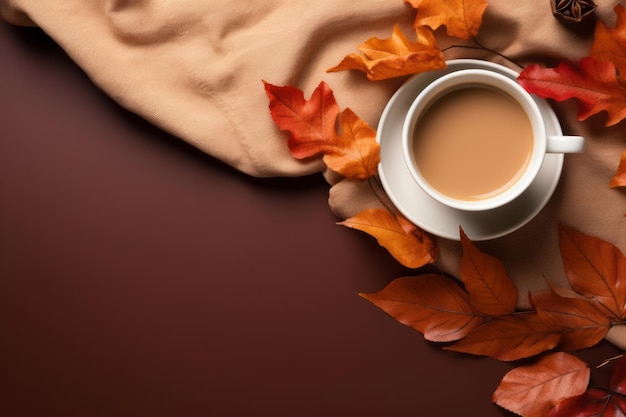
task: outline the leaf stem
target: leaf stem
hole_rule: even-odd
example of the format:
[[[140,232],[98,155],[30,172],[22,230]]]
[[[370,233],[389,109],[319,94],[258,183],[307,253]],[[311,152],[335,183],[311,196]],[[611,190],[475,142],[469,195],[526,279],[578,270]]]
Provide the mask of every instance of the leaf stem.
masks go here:
[[[615,356],[614,356],[603,361],[603,362],[596,366],[596,369],[599,369],[607,365],[613,361],[616,360],[621,359],[624,355],[625,354],[620,354]]]
[[[478,41],[476,37],[472,38],[474,45],[465,45],[455,44],[443,49],[442,52],[445,52],[451,49],[456,48],[470,49],[479,50],[483,50],[501,57],[502,58],[523,69],[525,67],[511,58],[499,52],[484,45]]]
[[[371,190],[376,197],[379,201],[388,211],[392,213],[396,213],[396,209],[394,207],[390,207],[385,200],[380,195],[377,190],[377,188],[373,183],[374,180],[378,186],[381,187],[383,186],[377,176],[375,176],[375,175],[368,178],[368,183]]]

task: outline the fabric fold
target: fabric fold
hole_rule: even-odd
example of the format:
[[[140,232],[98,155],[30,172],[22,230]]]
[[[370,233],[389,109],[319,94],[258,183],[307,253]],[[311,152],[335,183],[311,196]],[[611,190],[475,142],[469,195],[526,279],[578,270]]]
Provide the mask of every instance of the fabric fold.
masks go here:
[[[62,47],[98,87],[125,108],[214,157],[251,176],[299,176],[324,172],[330,186],[329,206],[339,218],[347,218],[367,208],[391,205],[379,183],[351,182],[328,172],[320,159],[295,160],[286,146],[286,134],[273,125],[262,81],[278,85],[294,85],[309,95],[322,80],[330,85],[341,108],[349,107],[375,129],[386,102],[407,78],[371,82],[358,72],[326,73],[369,37],[388,38],[395,24],[411,34],[415,11],[402,0],[364,0],[357,3],[345,0],[319,0],[315,2],[266,0],[245,4],[214,0],[105,0],[90,2],[79,0],[0,0],[0,16],[12,25],[38,25]],[[568,285],[559,254],[558,224],[563,224],[606,240],[626,251],[626,193],[607,187],[626,145],[624,123],[612,128],[604,128],[604,115],[597,115],[584,122],[576,121],[577,103],[570,101],[553,104],[566,134],[580,134],[587,138],[587,151],[580,155],[567,155],[559,188],[544,210],[525,227],[503,238],[481,243],[480,248],[501,259],[520,290],[520,308],[527,305],[525,293],[551,284]],[[508,0],[490,0],[477,41],[482,45],[447,37],[443,28],[435,32],[447,59],[462,58],[486,59],[516,69],[533,62],[551,66],[564,59],[575,62],[588,54],[593,37],[593,25],[574,27],[561,24],[552,15],[549,1],[517,2],[513,8]],[[456,276],[460,258],[459,242],[440,239],[442,268]],[[611,27],[615,21],[613,9],[619,0],[599,4],[595,17]],[[611,331],[611,340],[626,348],[626,332]]]

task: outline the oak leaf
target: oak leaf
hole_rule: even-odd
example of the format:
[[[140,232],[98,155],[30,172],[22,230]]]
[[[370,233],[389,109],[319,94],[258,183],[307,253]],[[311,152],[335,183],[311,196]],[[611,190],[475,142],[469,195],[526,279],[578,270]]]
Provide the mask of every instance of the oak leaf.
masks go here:
[[[410,268],[418,268],[436,260],[438,252],[434,239],[418,228],[400,214],[394,214],[384,209],[367,209],[350,218],[338,223],[344,226],[362,231],[376,238],[379,244],[387,249],[394,258],[403,265]]]
[[[582,394],[587,388],[589,381],[590,370],[584,362],[572,355],[561,352],[556,352],[545,356],[535,363],[530,365],[520,366],[512,370],[505,375],[492,397],[493,402],[506,409],[524,417],[545,417],[555,405],[567,398]],[[574,414],[566,414],[570,417]]]
[[[374,304],[401,323],[422,333],[425,339],[435,342],[448,342],[461,339],[482,323],[483,317],[470,305],[467,293],[455,282],[450,278],[437,274],[432,273],[419,276],[397,278],[379,292],[368,294],[361,293],[359,295]]]
[[[559,344],[561,336],[545,323],[534,313],[500,316],[488,321],[475,329],[464,338],[453,344],[443,348],[448,350],[491,357],[503,361],[511,361],[531,357],[554,348]]]
[[[501,261],[478,250],[461,228],[460,233],[463,252],[460,270],[460,277],[470,295],[471,304],[485,315],[496,316],[514,313],[517,300],[517,290],[513,281],[509,278]]]
[[[337,115],[341,112],[330,87],[322,81],[312,94],[310,99],[306,100],[302,91],[292,86],[275,86],[264,81],[266,94],[270,100],[269,106],[272,118],[278,127],[282,130],[288,131],[290,135],[288,146],[291,152],[296,158],[301,159],[317,155],[333,149],[335,138],[335,127]]]
[[[578,99],[582,104],[578,114],[579,120],[583,120],[602,111],[606,111],[608,115],[606,122],[607,126],[615,125],[626,117],[626,85],[620,76],[626,69],[626,9],[621,5],[617,5],[614,9],[616,16],[616,28],[607,28],[600,20],[596,25],[593,42],[590,51],[590,56],[580,59],[578,67],[564,60],[557,68],[546,68],[536,65],[531,65],[524,69],[518,78],[521,85],[530,92],[545,98],[550,98],[560,101],[572,98]]]
[[[477,36],[480,27],[482,23],[482,17],[488,5],[486,0],[404,0],[418,10],[414,25],[415,27],[428,26],[435,30],[441,26],[446,26],[447,35],[463,39],[469,39]]]
[[[416,29],[417,41],[410,41],[397,24],[393,30],[392,36],[388,39],[371,38],[357,47],[360,53],[353,53],[348,55],[335,67],[328,69],[328,73],[346,70],[357,70],[365,72],[369,80],[376,81],[407,75],[420,73],[431,70],[441,69],[446,66],[445,60],[437,45],[434,35],[429,30],[422,28]]]
[[[351,109],[348,108],[341,113],[341,121],[342,131],[341,135],[336,136],[333,146],[325,152],[323,160],[329,168],[343,175],[348,178],[356,180],[364,180],[375,174],[380,160],[380,148],[376,138],[376,131],[370,127],[367,123],[359,118]]]
[[[562,400],[552,410],[547,417],[584,417],[588,416],[599,417],[609,417],[622,416],[626,415],[626,360],[624,355],[617,364],[611,375],[608,389],[600,388],[590,388],[580,395]]]
[[[544,98],[548,98],[560,101],[575,98],[581,103],[577,117],[581,121],[603,111],[607,112],[606,126],[611,126],[617,124],[626,117],[626,88],[618,79],[615,64],[609,61],[599,61],[590,57],[584,57],[579,62],[578,67],[567,61],[563,61],[555,68],[548,68],[535,64],[528,65],[520,74],[518,78],[519,83],[529,92]]]
[[[563,297],[550,288],[549,290],[531,293],[531,300],[537,312],[538,317],[551,328],[554,332],[558,332],[562,335],[559,347],[564,350],[581,350],[595,345],[601,341],[611,327],[611,321],[596,303],[585,298],[575,298]]]
[[[616,173],[612,179],[611,178],[610,187],[613,188],[618,187],[622,187],[626,186],[626,150],[622,154],[618,168]]]
[[[561,226],[560,231],[560,249],[566,275],[573,289],[580,294],[596,301],[606,315],[617,320],[623,320],[626,314],[626,257],[616,246],[598,238]]]

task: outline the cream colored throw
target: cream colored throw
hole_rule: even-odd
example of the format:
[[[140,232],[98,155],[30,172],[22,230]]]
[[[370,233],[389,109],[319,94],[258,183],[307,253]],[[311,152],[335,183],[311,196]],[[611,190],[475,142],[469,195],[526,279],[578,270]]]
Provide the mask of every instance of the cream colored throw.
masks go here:
[[[277,85],[294,85],[309,95],[323,79],[332,88],[340,107],[350,107],[375,129],[385,104],[406,79],[372,82],[358,72],[326,73],[370,37],[388,38],[396,22],[409,34],[416,11],[401,0],[299,0],[263,0],[248,2],[205,0],[0,0],[0,14],[8,23],[39,26],[56,41],[102,90],[124,107],[201,150],[252,176],[299,176],[325,171],[321,160],[298,161],[288,152],[285,133],[278,130],[271,119],[262,80]],[[579,134],[587,137],[587,151],[579,155],[567,155],[559,188],[544,210],[529,224],[509,236],[480,244],[481,249],[501,259],[522,293],[545,286],[546,279],[563,286],[566,281],[559,254],[557,225],[561,223],[611,242],[626,252],[626,194],[623,189],[610,189],[608,185],[626,145],[625,124],[605,129],[603,114],[583,122],[576,121],[577,104],[574,100],[554,105],[566,134]],[[589,54],[594,27],[564,26],[552,16],[549,0],[518,1],[490,0],[478,38],[481,43],[523,65],[534,63],[553,65],[564,58],[575,61]],[[367,184],[345,181],[326,172],[331,187],[329,202],[332,210],[341,218],[349,217],[366,208],[380,205]],[[447,59],[462,57],[486,59],[520,70],[517,66],[495,54],[468,48],[451,48],[444,53]],[[442,266],[454,275],[458,269],[460,249],[457,241],[440,240]],[[599,2],[595,16],[611,27],[615,21],[613,9],[619,1]],[[446,38],[441,29],[436,33],[441,47],[463,42]],[[613,330],[610,338],[626,348],[626,337]]]

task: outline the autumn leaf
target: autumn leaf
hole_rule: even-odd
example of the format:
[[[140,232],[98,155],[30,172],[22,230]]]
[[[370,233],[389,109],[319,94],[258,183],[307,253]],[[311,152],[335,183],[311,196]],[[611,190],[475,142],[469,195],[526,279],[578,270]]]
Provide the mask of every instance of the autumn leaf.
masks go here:
[[[365,232],[376,238],[379,244],[387,249],[394,258],[403,265],[410,268],[418,268],[434,261],[437,257],[437,247],[435,241],[428,235],[411,223],[403,216],[399,214],[394,214],[384,209],[367,209],[350,218],[338,223],[338,224]]]
[[[614,7],[616,18],[615,28],[609,28],[602,21],[597,22],[589,56],[580,60],[577,66],[566,61],[561,62],[556,68],[545,68],[536,64],[527,66],[518,77],[519,82],[529,93],[534,93],[542,97],[562,101],[569,99],[577,99],[580,103],[577,117],[581,121],[601,112],[606,112],[605,126],[613,126],[626,118],[626,83],[623,78],[626,71],[626,8],[619,4]],[[620,168],[610,182],[610,188],[626,185],[625,170],[620,163]]]
[[[320,155],[327,167],[351,180],[363,180],[375,174],[380,160],[380,148],[376,138],[376,131],[348,108],[341,113],[332,91],[325,82],[321,82],[309,100],[304,99],[304,92],[292,86],[277,87],[264,81],[267,96],[270,100],[270,110],[272,118],[279,128],[290,133],[288,146],[293,156],[300,159]],[[339,117],[341,124],[341,134],[336,133],[336,124]]]
[[[553,407],[564,399],[582,394],[587,388],[589,382],[590,370],[584,362],[572,355],[561,352],[557,352],[545,356],[536,363],[515,368],[505,375],[492,397],[493,402],[506,409],[524,417],[545,417]],[[574,414],[566,414],[570,417]]]
[[[611,179],[610,186],[612,188],[618,187],[622,187],[626,186],[626,150],[622,154],[620,162],[615,176]]]
[[[626,395],[626,359],[623,355],[622,358],[618,361],[617,365],[613,371],[611,375],[610,384],[612,391],[621,394]]]
[[[353,111],[348,108],[341,113],[341,121],[342,131],[341,135],[336,136],[334,144],[332,148],[326,151],[323,160],[329,168],[343,175],[348,178],[356,180],[364,180],[375,174],[380,160],[379,144],[376,140],[376,131],[371,128],[367,123],[359,118]]]
[[[613,417],[626,415],[626,407],[620,405],[623,401],[620,396],[615,396],[602,389],[591,388],[581,395],[566,399],[557,404],[547,416],[550,417]]]
[[[533,313],[501,316],[487,322],[475,329],[464,338],[450,346],[443,348],[447,350],[491,357],[503,361],[511,361],[530,357],[552,349],[557,346],[561,338],[560,334],[554,331]]]
[[[465,39],[469,39],[477,36],[480,27],[482,23],[482,17],[488,5],[486,0],[404,0],[418,10],[414,25],[415,27],[428,26],[435,30],[441,26],[445,26],[449,36]]]
[[[553,290],[549,290],[533,293],[530,298],[537,311],[538,319],[549,325],[554,332],[560,332],[562,336],[559,348],[566,350],[579,350],[593,346],[600,342],[611,327],[611,321],[601,309],[595,303],[584,298],[570,298],[562,297]]]
[[[594,40],[590,52],[591,57],[599,61],[609,61],[613,63],[622,75],[626,69],[626,10],[623,5],[619,4],[614,7],[614,11],[616,15],[616,20],[615,29],[608,28],[605,24],[600,21],[596,24],[594,35]]]
[[[280,87],[264,82],[266,94],[270,100],[269,106],[272,118],[278,127],[282,130],[288,131],[290,135],[288,146],[292,154],[297,158],[301,159],[314,156],[333,149],[335,138],[335,127],[337,116],[340,110],[332,91],[325,82],[321,82],[314,92],[309,100],[305,100],[303,92],[292,86],[286,86]]]
[[[415,277],[409,277],[397,278],[379,292],[359,295],[374,304],[401,323],[422,333],[427,340],[438,342],[447,342],[460,339],[482,323],[482,317],[471,307],[467,293],[452,279],[433,273]]]
[[[463,252],[460,271],[460,277],[470,295],[471,304],[485,315],[494,316],[509,314],[514,312],[517,300],[517,290],[513,282],[507,275],[503,264],[497,259],[480,251],[470,240],[461,228],[460,233]]]
[[[624,319],[626,311],[626,256],[615,246],[598,238],[564,227],[560,227],[560,250],[567,278],[575,291],[584,296],[595,300],[601,307],[605,314],[618,320]]]
[[[609,417],[622,416],[626,415],[626,357],[622,357],[611,375],[608,389],[595,387],[589,389],[580,395],[562,400],[552,410],[547,417],[584,417],[588,416],[599,417]]]
[[[407,38],[398,25],[395,25],[392,35],[389,39],[372,38],[357,47],[360,53],[353,53],[348,55],[335,67],[328,69],[328,73],[346,70],[357,70],[365,72],[369,80],[376,81],[433,70],[445,68],[446,64],[443,55],[437,45],[433,33],[423,27],[416,30],[417,41],[412,41]]]
[[[626,88],[618,81],[615,64],[609,61],[598,61],[590,57],[580,59],[578,67],[566,61],[561,62],[556,68],[548,68],[535,64],[528,65],[520,74],[518,78],[519,83],[529,92],[544,98],[548,98],[560,101],[575,98],[581,103],[577,117],[581,121],[606,110],[607,115],[606,126],[611,126],[617,124],[626,117]]]

